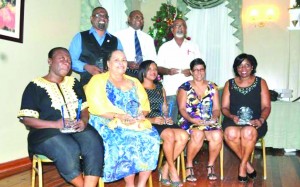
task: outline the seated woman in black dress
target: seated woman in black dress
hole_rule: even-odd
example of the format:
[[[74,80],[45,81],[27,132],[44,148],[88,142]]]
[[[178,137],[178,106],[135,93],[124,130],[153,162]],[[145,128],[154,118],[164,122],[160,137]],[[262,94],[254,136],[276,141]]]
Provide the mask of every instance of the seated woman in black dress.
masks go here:
[[[187,132],[182,129],[178,126],[174,125],[171,117],[164,117],[164,115],[168,110],[165,91],[161,83],[158,83],[157,79],[158,73],[156,62],[149,60],[140,63],[138,77],[147,92],[150,103],[150,107],[151,109],[150,113],[146,116],[157,130],[159,132],[160,136],[163,141],[163,150],[167,161],[165,165],[159,170],[160,174],[160,180],[163,185],[181,186],[183,185],[180,180],[175,167],[174,161],[179,155],[183,150],[188,140],[188,136]]]
[[[35,79],[28,84],[23,94],[21,107],[18,116],[21,122],[29,128],[28,143],[29,154],[41,154],[46,156],[53,161],[63,178],[75,186],[96,186],[101,175],[102,177],[103,155],[103,144],[102,139],[96,130],[87,123],[89,118],[86,99],[82,86],[74,77],[67,76],[70,70],[71,64],[70,56],[68,50],[60,46],[49,51],[48,58],[49,71],[47,75]],[[63,123],[69,121],[66,119],[77,119],[73,127],[76,132],[72,133],[63,133],[59,130],[63,128]],[[61,106],[69,104],[67,109],[63,110]],[[82,159],[83,166],[81,167],[80,155]]]
[[[241,182],[246,182],[250,178],[254,179],[257,175],[255,170],[248,161],[250,156],[254,149],[257,140],[265,135],[267,131],[267,124],[266,120],[270,114],[271,108],[269,90],[266,81],[263,79],[254,75],[256,71],[257,62],[254,56],[246,54],[241,54],[236,57],[233,66],[234,72],[236,77],[229,80],[225,83],[222,99],[222,111],[224,118],[222,126],[224,131],[225,140],[228,146],[233,150],[240,160],[238,179]]]

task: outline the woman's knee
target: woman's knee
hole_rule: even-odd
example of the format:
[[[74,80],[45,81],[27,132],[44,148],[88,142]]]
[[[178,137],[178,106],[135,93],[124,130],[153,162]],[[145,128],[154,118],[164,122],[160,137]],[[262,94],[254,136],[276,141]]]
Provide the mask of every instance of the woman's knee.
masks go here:
[[[173,130],[169,128],[165,129],[164,129],[161,134],[161,137],[163,141],[172,142],[176,141],[175,140],[175,134]]]
[[[225,140],[230,141],[234,141],[240,138],[240,130],[238,128],[232,127],[227,127],[225,130],[224,134]]]
[[[244,127],[241,131],[241,138],[246,140],[249,141],[256,141],[258,135],[257,131],[254,127],[248,126],[250,127]]]
[[[205,135],[203,131],[199,130],[193,130],[190,135],[190,141],[198,144],[204,141]]]
[[[210,141],[212,141],[218,144],[221,143],[222,143],[223,139],[223,132],[220,130],[214,130],[216,131],[212,131],[212,136],[210,137],[212,137]]]

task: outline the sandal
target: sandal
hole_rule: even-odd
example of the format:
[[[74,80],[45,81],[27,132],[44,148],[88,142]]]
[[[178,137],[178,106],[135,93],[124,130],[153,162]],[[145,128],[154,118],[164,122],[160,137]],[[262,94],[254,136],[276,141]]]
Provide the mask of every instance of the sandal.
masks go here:
[[[207,166],[208,173],[207,178],[212,181],[217,180],[217,177],[214,172],[214,166],[213,165],[211,166]],[[210,168],[210,173],[209,171]]]
[[[159,183],[160,181],[162,185],[169,186],[171,185],[171,183],[169,179],[163,179],[162,176],[162,169],[158,169],[159,177]]]
[[[196,182],[197,180],[197,179],[194,174],[193,167],[188,167],[185,169],[190,171],[190,176],[189,174],[186,178],[186,181],[192,182]]]

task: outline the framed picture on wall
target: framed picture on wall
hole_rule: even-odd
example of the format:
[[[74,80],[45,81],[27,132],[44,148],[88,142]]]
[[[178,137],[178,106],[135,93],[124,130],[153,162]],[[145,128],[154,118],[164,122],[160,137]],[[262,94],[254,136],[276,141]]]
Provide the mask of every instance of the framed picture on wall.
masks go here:
[[[0,39],[3,39],[21,43],[23,43],[23,34],[24,14],[24,1],[26,0],[0,0]]]

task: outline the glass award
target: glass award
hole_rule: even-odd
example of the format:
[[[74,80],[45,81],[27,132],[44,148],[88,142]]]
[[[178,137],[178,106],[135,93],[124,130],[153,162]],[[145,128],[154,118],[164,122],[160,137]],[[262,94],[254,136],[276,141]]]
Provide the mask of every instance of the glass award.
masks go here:
[[[74,129],[74,126],[79,119],[80,117],[81,104],[82,100],[80,100],[82,99],[67,103],[61,106],[61,111],[63,123],[63,128],[62,128],[59,130],[63,133],[72,133],[76,132],[76,129]]]
[[[250,120],[252,119],[253,115],[253,110],[249,107],[242,107],[238,110],[237,114],[239,118],[238,125],[251,125]]]
[[[140,113],[139,114],[139,109],[140,103],[138,101],[134,100],[131,100],[127,102],[125,108],[126,113],[132,116],[133,118],[137,118],[138,117]]]

